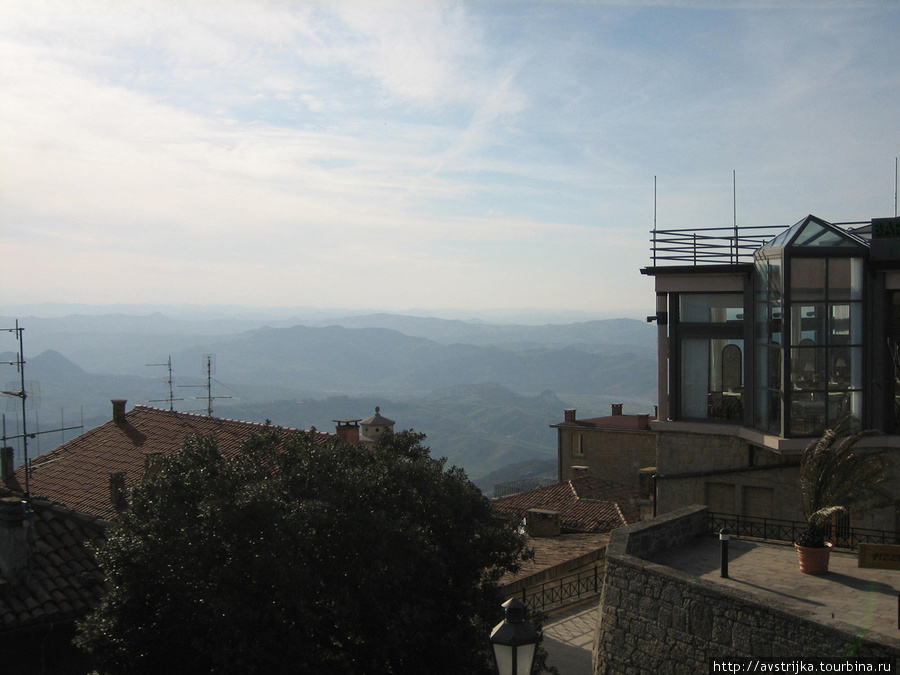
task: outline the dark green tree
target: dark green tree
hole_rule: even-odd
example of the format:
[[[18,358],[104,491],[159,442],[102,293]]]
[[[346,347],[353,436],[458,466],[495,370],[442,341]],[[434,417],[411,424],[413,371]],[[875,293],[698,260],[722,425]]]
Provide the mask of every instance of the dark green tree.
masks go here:
[[[273,428],[248,440],[235,458],[223,459],[211,438],[192,438],[181,451],[163,460],[159,473],[146,473],[132,492],[131,505],[112,524],[98,559],[114,586],[96,611],[80,624],[77,642],[109,673],[305,673],[353,675],[490,672],[488,631],[499,618],[498,581],[505,572],[516,569],[525,554],[525,543],[512,525],[494,519],[489,502],[459,469],[431,457],[422,434],[403,432],[387,436],[373,449],[336,442],[317,444],[310,433],[283,434]]]

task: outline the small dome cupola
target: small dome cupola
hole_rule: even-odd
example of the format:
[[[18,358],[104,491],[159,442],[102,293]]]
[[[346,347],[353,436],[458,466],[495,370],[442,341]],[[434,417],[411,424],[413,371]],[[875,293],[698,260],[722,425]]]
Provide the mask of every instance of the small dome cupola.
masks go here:
[[[393,432],[395,421],[387,418],[380,414],[380,408],[376,406],[374,415],[361,421],[360,423],[362,428],[361,439],[364,442],[369,442],[374,443],[387,431]]]

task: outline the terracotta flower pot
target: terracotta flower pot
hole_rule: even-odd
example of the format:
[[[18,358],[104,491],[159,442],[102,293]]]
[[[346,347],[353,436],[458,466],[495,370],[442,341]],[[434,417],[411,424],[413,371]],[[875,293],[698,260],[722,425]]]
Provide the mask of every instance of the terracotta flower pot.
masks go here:
[[[827,542],[824,547],[805,547],[795,543],[795,547],[798,553],[799,564],[801,572],[816,575],[828,573],[830,554],[833,545]]]

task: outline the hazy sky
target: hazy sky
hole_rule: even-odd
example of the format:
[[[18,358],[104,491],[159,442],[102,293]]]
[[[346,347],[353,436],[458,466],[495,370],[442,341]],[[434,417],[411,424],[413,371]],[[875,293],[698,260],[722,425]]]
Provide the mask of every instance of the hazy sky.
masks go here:
[[[661,228],[732,225],[732,171],[736,171],[739,225],[790,225],[810,213],[835,221],[894,215],[894,161],[900,150],[900,7],[895,0],[880,2],[547,2],[351,1],[344,2],[0,1],[0,305],[40,302],[133,303],[219,303],[258,306],[310,306],[400,310],[412,308],[553,308],[641,316],[653,311],[652,282],[638,273],[649,261],[654,176],[658,176],[658,223]]]

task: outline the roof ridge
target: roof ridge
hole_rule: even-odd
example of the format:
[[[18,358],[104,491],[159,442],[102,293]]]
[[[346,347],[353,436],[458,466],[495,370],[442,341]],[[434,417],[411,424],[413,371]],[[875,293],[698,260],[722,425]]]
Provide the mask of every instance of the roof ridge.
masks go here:
[[[265,428],[269,427],[286,431],[311,431],[287,426],[283,426],[270,423],[265,423],[242,420],[224,417],[217,417],[195,412],[178,411],[162,409],[157,407],[140,404],[135,404],[130,412],[140,409],[143,411],[149,411],[180,416],[186,416],[199,419],[205,419],[217,422],[224,422],[254,427]],[[316,430],[316,434],[333,435],[327,432]]]

